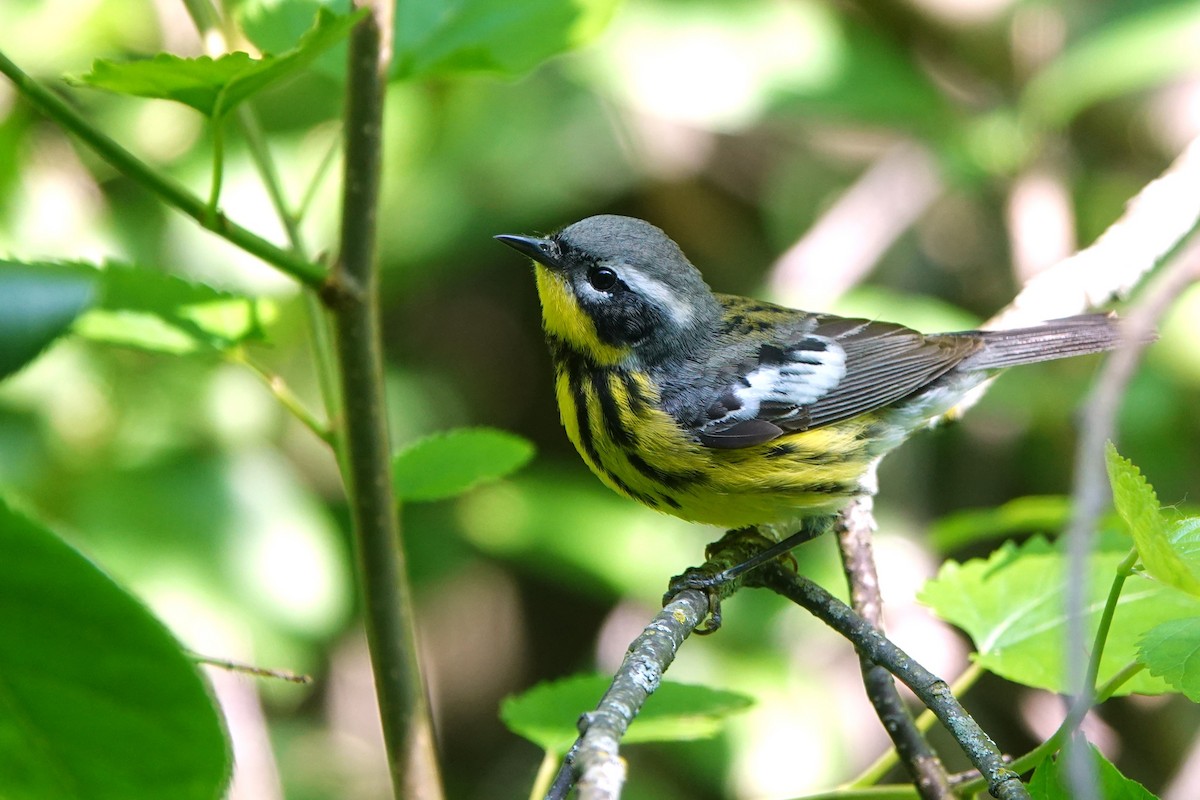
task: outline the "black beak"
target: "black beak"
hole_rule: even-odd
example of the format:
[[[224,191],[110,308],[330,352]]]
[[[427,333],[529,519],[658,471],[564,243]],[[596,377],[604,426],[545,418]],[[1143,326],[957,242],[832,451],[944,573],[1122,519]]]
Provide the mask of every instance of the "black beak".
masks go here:
[[[552,268],[562,267],[559,258],[559,247],[553,240],[527,236],[502,234],[493,237],[497,240],[528,256],[537,262]]]

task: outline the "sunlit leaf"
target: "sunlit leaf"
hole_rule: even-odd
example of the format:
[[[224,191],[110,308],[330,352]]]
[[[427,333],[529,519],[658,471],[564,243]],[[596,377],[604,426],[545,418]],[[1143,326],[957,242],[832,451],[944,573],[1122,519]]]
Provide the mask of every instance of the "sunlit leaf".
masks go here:
[[[1154,578],[1191,594],[1200,596],[1200,578],[1175,549],[1171,540],[1168,520],[1162,513],[1154,490],[1131,462],[1121,457],[1110,441],[1106,448],[1106,462],[1116,508],[1132,535],[1144,570]]]
[[[54,534],[0,502],[0,631],[0,755],[1,795],[12,800],[126,800],[132,796],[207,800],[220,796],[231,772],[231,758],[220,718],[199,673],[170,634],[143,606]]]
[[[1114,575],[1127,550],[1107,545],[1091,555],[1086,576],[1068,577],[1067,560],[1060,547],[1053,546],[1039,537],[1020,545],[1006,544],[986,559],[944,563],[937,577],[925,585],[919,598],[944,619],[967,631],[975,644],[978,662],[988,670],[1019,683],[1058,692],[1070,692],[1064,646],[1066,633],[1064,588],[1069,580],[1083,581],[1086,586],[1084,636],[1093,637]],[[1125,581],[1101,662],[1098,679],[1102,684],[1135,659],[1137,643],[1148,629],[1167,621],[1200,615],[1200,600],[1156,581],[1135,575]],[[1161,693],[1170,689],[1163,679],[1142,672],[1121,687],[1117,693]]]
[[[564,754],[578,735],[577,720],[581,714],[593,710],[609,686],[612,678],[602,675],[577,675],[559,680],[540,684],[521,694],[506,698],[501,705],[500,717],[509,729],[549,751]],[[728,716],[745,710],[753,704],[752,699],[744,695],[702,686],[680,684],[664,681],[647,701],[622,740],[627,743],[690,740],[715,736]]]
[[[273,317],[274,307],[269,301],[257,300],[161,272],[111,263],[103,273],[102,296],[94,312],[84,315],[76,326],[80,334],[92,339],[162,352],[190,352],[198,350],[223,350],[245,341],[262,339],[263,325]]]
[[[43,349],[68,330],[78,316],[96,300],[99,271],[82,265],[27,263],[0,261],[0,378],[10,375],[35,358]]]
[[[208,57],[184,58],[169,54],[159,54],[147,60],[118,63],[102,59],[94,62],[91,71],[70,80],[78,85],[124,94],[176,101],[189,106],[211,118],[218,118],[270,84],[297,73],[346,36],[362,14],[339,16],[322,7],[316,10],[316,21],[294,48],[278,56],[266,55],[256,58],[244,52],[233,52],[216,58]]]
[[[1200,702],[1200,616],[1164,622],[1147,632],[1140,642],[1138,660],[1146,665],[1151,674],[1163,677],[1171,686],[1180,691],[1194,702]]]
[[[1094,766],[1099,793],[1094,800],[1157,800],[1155,796],[1140,784],[1126,777],[1093,746],[1088,744]],[[1032,800],[1074,800],[1078,796],[1073,794],[1067,782],[1067,771],[1062,762],[1063,756],[1049,757],[1037,767],[1029,782],[1028,789]]]
[[[527,463],[534,456],[534,447],[528,440],[504,431],[486,428],[466,428],[432,435],[413,444],[396,454],[393,461],[393,478],[397,493],[404,500],[436,500],[458,495],[481,483],[507,475]]]

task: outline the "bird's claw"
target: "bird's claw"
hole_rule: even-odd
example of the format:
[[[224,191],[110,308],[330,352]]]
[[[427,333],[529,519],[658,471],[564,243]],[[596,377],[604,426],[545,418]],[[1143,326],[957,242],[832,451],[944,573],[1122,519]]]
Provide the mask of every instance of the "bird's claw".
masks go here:
[[[721,611],[722,587],[731,580],[723,570],[714,572],[710,567],[690,567],[685,572],[670,579],[667,591],[663,597],[663,606],[667,605],[680,593],[687,590],[696,590],[702,592],[707,599],[708,611],[705,620],[692,631],[698,635],[708,635],[714,633],[721,627],[722,621]]]

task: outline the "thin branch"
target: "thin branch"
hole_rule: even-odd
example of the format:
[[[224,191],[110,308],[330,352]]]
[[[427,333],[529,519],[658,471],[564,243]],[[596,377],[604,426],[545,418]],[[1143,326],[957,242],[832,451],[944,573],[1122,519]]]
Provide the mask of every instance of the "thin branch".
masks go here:
[[[275,679],[298,684],[309,684],[313,682],[311,676],[294,672],[289,670],[265,668],[227,659],[216,658],[189,651],[188,656],[195,662],[232,672],[236,672],[257,677]]]
[[[875,785],[898,761],[897,751],[893,748],[884,753],[857,776],[844,784],[842,788],[858,789]],[[963,673],[950,684],[950,693],[956,697],[962,697],[984,674],[983,668],[977,663],[971,663]],[[936,721],[936,717],[931,710],[926,709],[916,718],[914,725],[923,733],[928,731]]]
[[[884,667],[909,687],[928,708],[933,711],[959,744],[968,758],[986,778],[989,791],[1000,800],[1028,800],[1029,796],[1018,775],[1007,766],[1001,751],[951,694],[946,683],[921,666],[847,606],[816,584],[777,562],[771,562],[746,576],[745,585],[770,589],[802,606],[853,643],[860,655]]]
[[[1128,203],[1125,213],[1092,244],[1032,278],[1012,302],[988,322],[986,327],[996,329],[1018,327],[1101,307],[1130,293],[1145,276],[1164,263],[1183,241],[1190,237],[1200,218],[1200,141],[1195,139],[1161,176],[1148,184]]]
[[[94,127],[64,101],[24,72],[0,51],[0,72],[7,76],[29,102],[80,140],[121,173],[153,193],[166,203],[187,215],[203,227],[262,260],[311,288],[319,288],[324,284],[326,276],[322,267],[288,252],[213,211],[205,202],[169,177],[151,167]]]
[[[370,11],[351,33],[347,75],[346,148],[339,258],[322,298],[333,316],[344,410],[344,476],[354,529],[359,583],[376,690],[395,798],[409,800],[441,797],[430,713],[417,655],[413,606],[401,535],[398,506],[390,477],[390,448],[384,401],[382,345],[380,340],[376,246],[384,97],[393,6],[386,0],[363,3]]]
[[[684,590],[676,595],[655,617],[631,645],[609,688],[594,711],[584,715],[580,722],[582,733],[563,763],[546,800],[562,800],[570,789],[573,775],[578,775],[578,797],[582,800],[614,800],[618,797],[625,778],[625,766],[618,754],[620,740],[650,694],[655,690],[685,639],[708,614],[708,598],[699,590]]]
[[[860,666],[867,695],[921,797],[925,800],[944,800],[953,796],[945,769],[917,726],[897,690],[891,674],[883,667],[860,655]],[[847,507],[839,517],[836,530],[843,567],[851,593],[851,604],[855,612],[882,634],[882,603],[871,543],[871,535],[875,527],[872,497],[864,494]]]

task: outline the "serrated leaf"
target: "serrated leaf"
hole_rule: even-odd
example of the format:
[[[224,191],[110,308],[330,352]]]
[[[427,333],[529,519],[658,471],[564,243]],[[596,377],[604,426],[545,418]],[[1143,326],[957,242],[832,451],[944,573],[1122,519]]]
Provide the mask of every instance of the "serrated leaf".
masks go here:
[[[484,482],[502,477],[525,465],[533,457],[535,450],[531,442],[514,434],[492,428],[464,428],[431,435],[408,446],[393,457],[393,482],[399,498],[408,501],[422,501],[444,499],[458,495]]]
[[[96,300],[100,272],[77,265],[0,261],[0,379],[12,374],[35,358],[51,343],[68,330],[77,317]]]
[[[123,94],[176,101],[189,106],[212,119],[218,119],[248,98],[273,83],[297,73],[346,36],[365,11],[343,16],[335,15],[323,7],[316,9],[316,21],[292,49],[278,56],[264,55],[257,59],[242,51],[215,57],[184,58],[169,54],[159,54],[147,60],[119,63],[101,59],[94,62],[91,71],[68,80],[77,85]]]
[[[1059,126],[1067,124],[1079,113],[1093,104],[1168,81],[1175,76],[1195,70],[1200,64],[1200,51],[1194,45],[1200,35],[1200,6],[1188,2],[1157,6],[1146,4],[1144,12],[1126,15],[1067,47],[1062,54],[1029,81],[1021,101],[1024,110],[1044,125]]]
[[[935,523],[929,535],[930,544],[940,551],[947,551],[978,542],[1026,532],[1046,533],[1062,530],[1070,516],[1070,498],[1061,495],[1020,497],[993,508],[966,510],[950,514]]]
[[[1153,489],[1133,464],[1119,455],[1114,445],[1110,441],[1106,447],[1106,463],[1116,508],[1132,535],[1143,567],[1147,573],[1158,580],[1194,595],[1200,596],[1200,579],[1172,545],[1168,520],[1162,513]]]
[[[1008,543],[984,559],[975,559],[964,563],[946,562],[936,578],[926,584],[919,597],[941,617],[966,631],[976,645],[978,662],[985,668],[1015,682],[1056,692],[1071,692],[1064,652],[1065,634],[1065,586],[1068,580],[1083,580],[1087,586],[1084,632],[1089,641],[1094,635],[1116,569],[1125,556],[1125,549],[1101,548],[1090,557],[1086,576],[1068,577],[1067,560],[1060,548],[1036,537],[1019,546]],[[1134,574],[1125,581],[1101,662],[1098,679],[1102,684],[1135,658],[1137,641],[1148,629],[1170,620],[1200,616],[1200,600],[1158,582]],[[1117,693],[1157,694],[1170,690],[1164,679],[1142,672],[1123,685]]]
[[[582,713],[593,710],[609,686],[612,678],[602,675],[575,675],[561,680],[539,684],[522,694],[506,698],[501,704],[500,717],[510,730],[551,752],[565,753],[578,735],[577,720]],[[622,740],[627,743],[692,740],[714,736],[729,715],[743,711],[753,705],[753,700],[745,695],[706,687],[664,681],[646,703]]]
[[[1100,793],[1094,800],[1157,800],[1156,796],[1135,781],[1126,777],[1089,742],[1088,747],[1091,754]],[[1028,790],[1032,800],[1074,800],[1075,796],[1068,787],[1065,768],[1061,765],[1061,756],[1048,758],[1037,767],[1029,782]]]
[[[1173,620],[1161,624],[1148,631],[1141,640],[1138,651],[1138,660],[1146,666],[1152,675],[1163,677],[1171,686],[1180,691],[1192,701],[1200,703],[1200,616],[1185,619]]]
[[[221,796],[230,774],[231,758],[220,719],[201,677],[167,630],[139,603],[65,542],[0,501],[0,631],[0,773],[3,777],[2,795],[10,800],[125,800],[133,796],[207,800]]]

